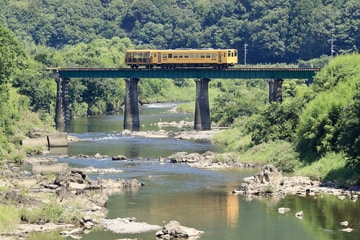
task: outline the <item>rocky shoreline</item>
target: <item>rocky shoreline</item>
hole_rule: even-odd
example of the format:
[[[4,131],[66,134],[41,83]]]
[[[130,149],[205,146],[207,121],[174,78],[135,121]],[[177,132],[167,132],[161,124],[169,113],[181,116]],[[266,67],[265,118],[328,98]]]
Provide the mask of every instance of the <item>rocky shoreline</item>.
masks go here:
[[[198,239],[203,232],[192,228],[181,226],[177,221],[171,221],[163,226],[152,225],[142,222],[137,222],[135,218],[128,218],[106,219],[107,211],[106,204],[110,195],[124,191],[135,191],[146,185],[135,179],[130,180],[118,179],[104,179],[92,180],[86,175],[90,173],[105,174],[114,172],[121,173],[123,170],[113,169],[99,169],[91,167],[80,169],[70,168],[66,163],[58,163],[54,158],[37,158],[32,157],[25,160],[24,164],[30,164],[32,167],[32,173],[25,170],[14,164],[9,163],[4,166],[2,172],[0,179],[0,188],[8,191],[0,191],[0,204],[12,205],[18,208],[36,209],[53,202],[61,207],[71,220],[70,221],[60,220],[57,223],[51,222],[47,219],[38,219],[34,222],[28,221],[23,219],[22,223],[17,224],[13,230],[5,232],[0,232],[0,238],[5,240],[26,239],[29,234],[35,232],[45,232],[61,230],[60,235],[76,238],[91,231],[95,227],[99,227],[117,233],[136,233],[152,231],[156,231],[156,236],[161,239],[177,238],[184,237],[190,239]],[[113,160],[118,160],[115,156]]]
[[[120,233],[134,232],[155,231],[158,238],[166,239],[180,237],[191,239],[198,239],[203,232],[198,230],[182,226],[177,221],[172,221],[163,226],[159,226],[138,222],[133,218],[106,219],[107,213],[106,204],[110,195],[122,191],[136,191],[146,184],[134,179],[130,180],[118,179],[102,179],[92,180],[86,175],[92,173],[100,174],[115,173],[122,173],[120,169],[99,169],[91,167],[79,169],[74,169],[63,163],[58,163],[56,159],[46,158],[28,157],[24,163],[32,165],[32,172],[27,171],[13,164],[6,164],[3,168],[0,180],[0,187],[8,192],[0,191],[0,204],[13,204],[18,208],[33,208],[40,207],[50,202],[54,202],[62,207],[71,220],[52,223],[45,219],[34,222],[24,222],[16,225],[14,230],[0,233],[0,238],[6,240],[25,239],[29,233],[36,232],[53,231],[61,228],[60,234],[64,236],[80,236],[91,231],[93,227],[99,227],[109,231]],[[158,159],[176,164],[186,164],[192,167],[201,168],[212,170],[227,168],[254,168],[259,170],[258,174],[244,179],[239,188],[233,190],[230,194],[261,197],[295,195],[316,197],[317,194],[331,194],[336,196],[341,200],[348,198],[356,202],[360,194],[360,189],[356,187],[345,189],[337,189],[331,182],[321,183],[302,176],[285,176],[273,166],[260,166],[241,163],[228,153],[220,154],[208,152],[202,154],[194,153],[179,152],[170,156]],[[209,140],[218,130],[200,132],[184,131],[176,135],[170,135],[182,139]],[[169,133],[163,131],[147,133],[124,131],[120,134],[138,134],[149,137],[169,137]],[[127,160],[126,156],[112,156],[111,160],[116,161]],[[96,153],[95,158],[111,158]],[[279,209],[279,213],[289,211],[286,209]],[[91,157],[82,155],[77,157]],[[60,156],[64,157],[74,157],[72,156]]]

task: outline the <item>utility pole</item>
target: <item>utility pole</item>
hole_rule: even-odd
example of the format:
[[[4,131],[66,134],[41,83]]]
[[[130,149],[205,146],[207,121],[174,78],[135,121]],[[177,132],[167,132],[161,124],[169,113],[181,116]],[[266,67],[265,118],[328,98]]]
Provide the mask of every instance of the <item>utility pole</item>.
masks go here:
[[[331,56],[332,58],[335,52],[334,47],[335,47],[334,43],[335,39],[333,38],[329,40],[330,44],[330,45]]]
[[[246,42],[244,45],[244,65],[248,64],[247,63],[247,48],[248,44]]]

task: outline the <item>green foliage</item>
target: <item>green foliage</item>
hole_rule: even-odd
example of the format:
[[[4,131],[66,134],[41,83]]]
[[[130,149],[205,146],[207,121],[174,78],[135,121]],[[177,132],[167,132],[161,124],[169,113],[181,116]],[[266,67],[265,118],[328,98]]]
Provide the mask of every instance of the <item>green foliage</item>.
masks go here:
[[[0,204],[0,232],[8,232],[14,229],[17,223],[19,223],[19,219],[20,214],[18,209],[14,206],[8,205],[4,205]]]
[[[338,151],[342,148],[338,141],[339,135],[343,136],[343,140],[346,138],[341,129],[346,125],[342,122],[356,120],[355,116],[345,120],[346,114],[342,113],[351,102],[355,93],[356,85],[360,78],[360,74],[358,70],[360,66],[360,55],[350,55],[337,58],[330,62],[328,66],[320,73],[318,74],[314,83],[311,87],[315,98],[307,104],[301,114],[299,124],[297,127],[297,147],[301,154],[302,158],[308,161],[313,161],[323,156],[328,152],[334,151]],[[351,141],[357,140],[353,138]]]
[[[54,202],[53,202],[46,204],[40,208],[35,208],[31,209],[27,208],[22,208],[20,211],[20,216],[22,221],[30,223],[42,223],[55,222],[53,223],[59,222],[64,211],[64,209],[58,204]]]
[[[340,115],[339,125],[338,123],[339,131],[338,144],[342,150],[346,153],[348,158],[347,165],[356,169],[360,169],[360,85],[358,82],[356,85],[356,90],[352,100],[343,110]]]
[[[268,104],[264,110],[260,114],[252,116],[248,122],[246,126],[247,131],[251,136],[252,141],[255,145],[265,142],[280,140],[284,140],[290,142],[292,142],[295,137],[295,130],[297,126],[300,111],[302,106],[300,101],[291,101],[289,102],[284,102],[283,104],[277,103]]]
[[[300,165],[298,153],[295,152],[293,147],[291,143],[284,141],[274,141],[276,142],[271,142],[259,144],[245,150],[245,152],[241,152],[240,160],[243,162],[263,165],[268,164],[272,164],[281,171],[287,172],[291,172],[297,169]]]
[[[1,101],[0,110],[0,160],[14,160],[20,163],[25,156],[24,151],[19,146],[20,141],[24,136],[25,132],[29,130],[29,127],[36,125],[36,121],[32,122],[33,119],[37,119],[28,109],[29,105],[28,98],[24,96],[20,96],[12,87],[10,83],[14,73],[25,67],[28,62],[28,59],[24,51],[12,33],[0,25],[0,103]]]
[[[26,97],[18,94],[16,90],[8,86],[7,88],[8,100],[1,105],[3,110],[0,114],[0,161],[5,159],[20,162],[25,158],[25,153],[23,148],[19,145],[21,140],[25,138],[25,134],[31,129],[36,127],[40,127],[45,130],[49,132],[54,132],[50,125],[45,125],[39,118],[38,114],[29,111],[29,99]]]
[[[9,0],[1,4],[0,22],[9,28],[23,41],[60,49],[68,45],[87,44],[97,39],[130,38],[138,47],[147,48],[173,49],[178,48],[237,48],[243,53],[244,43],[248,44],[247,63],[270,62],[286,62],[291,63],[301,59],[307,60],[324,55],[330,55],[330,46],[329,39],[336,39],[335,53],[357,52],[360,46],[358,29],[359,23],[357,11],[359,7],[358,1],[351,0],[337,1],[314,1],[308,0],[292,1],[288,0],[276,1],[257,0],[253,1],[220,0],[212,1],[207,0],[167,1],[152,0],[136,1],[109,0],[103,1],[89,0],[91,1],[79,0],[75,2],[70,0],[41,1],[31,0]],[[39,54],[36,59],[45,64],[49,55]],[[85,61],[81,64],[90,64]],[[109,62],[114,61],[109,58]]]
[[[358,179],[356,171],[352,169],[346,168],[346,156],[342,153],[328,153],[317,161],[305,166],[297,171],[297,174],[304,175],[308,176],[315,180],[325,181],[326,180],[332,181],[339,187],[343,187],[346,185],[357,183]]]
[[[186,102],[193,101],[195,97],[195,84],[193,80],[189,79],[184,80],[181,86],[175,81],[171,79],[145,79],[140,81],[138,91],[139,95],[139,99],[144,103],[159,102]]]
[[[49,73],[44,65],[30,59],[29,62],[28,67],[25,71],[18,69],[13,73],[13,87],[19,88],[19,94],[26,95],[30,101],[29,106],[32,111],[41,113],[40,117],[44,120],[49,113],[54,118],[56,90],[56,84],[54,80],[49,78]]]
[[[27,58],[25,53],[21,47],[18,41],[16,40],[14,35],[7,29],[0,25],[0,89],[6,83],[10,80],[10,76],[15,69],[25,67]],[[0,96],[0,100],[4,100],[1,97],[3,96]]]
[[[212,137],[211,141],[215,144],[224,145],[226,151],[235,152],[241,152],[245,151],[251,147],[252,145],[251,141],[251,137],[249,134],[245,134],[245,132],[242,127],[235,126],[225,130],[224,130]],[[239,118],[235,121],[245,121],[245,118]]]
[[[298,168],[301,165],[299,161],[299,157],[298,153],[296,153],[292,144],[286,141],[276,141],[275,143],[274,150],[271,154],[268,160],[269,162],[270,163],[274,165],[278,170],[285,172],[292,172]]]
[[[56,52],[53,57],[53,66],[70,67],[94,67],[115,68],[124,67],[124,51],[130,48],[134,48],[133,44],[131,43],[130,39],[126,38],[113,37],[110,39],[96,39],[92,41],[87,44],[83,43],[80,43],[76,45],[68,45],[64,47],[61,51]]]
[[[264,86],[265,82],[263,81],[252,81],[246,82],[242,80],[237,81],[227,82],[226,81],[216,82],[218,88],[221,92],[214,100],[214,104],[212,108],[212,114],[211,118],[220,126],[229,126],[234,123],[235,119],[242,116],[249,116],[258,112],[263,105],[266,101],[266,95]]]

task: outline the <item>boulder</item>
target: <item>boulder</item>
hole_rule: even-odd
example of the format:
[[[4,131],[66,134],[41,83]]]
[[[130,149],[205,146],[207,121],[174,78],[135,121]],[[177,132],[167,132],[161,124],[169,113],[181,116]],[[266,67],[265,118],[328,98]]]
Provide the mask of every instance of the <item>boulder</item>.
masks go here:
[[[159,230],[161,227],[157,225],[151,225],[147,223],[143,222],[136,222],[136,218],[118,218],[114,219],[103,219],[99,221],[100,226],[107,230],[115,233],[128,234],[147,232]]]
[[[278,212],[282,214],[283,214],[290,211],[291,209],[290,208],[280,207],[279,209],[278,207]]]
[[[165,225],[162,229],[157,232],[156,235],[157,238],[166,239],[175,239],[184,238],[197,239],[205,232],[197,230],[196,229],[183,226],[181,226],[179,222],[175,221],[170,221],[169,223]]]
[[[120,155],[116,155],[118,156],[113,156],[112,159],[114,161],[125,160],[128,158],[126,156]]]
[[[300,211],[298,212],[294,215],[298,218],[302,219],[304,215],[303,211]]]

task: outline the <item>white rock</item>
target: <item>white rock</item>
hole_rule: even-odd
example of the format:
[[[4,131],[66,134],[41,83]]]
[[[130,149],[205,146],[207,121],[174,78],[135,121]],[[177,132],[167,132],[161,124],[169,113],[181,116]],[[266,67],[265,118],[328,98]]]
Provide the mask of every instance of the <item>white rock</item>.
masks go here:
[[[303,215],[303,211],[299,211],[301,212],[297,212],[295,215],[296,217],[302,219],[304,214]]]
[[[278,212],[282,214],[283,214],[290,211],[292,209],[288,208],[280,207],[282,208],[278,208]]]
[[[344,221],[339,223],[341,224],[339,225],[348,226],[348,221]]]

